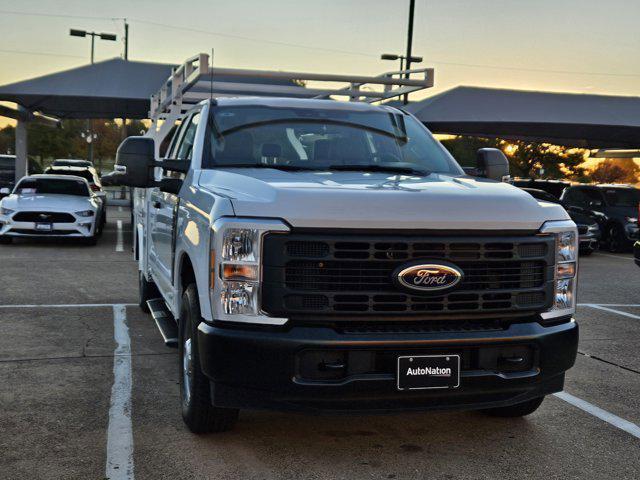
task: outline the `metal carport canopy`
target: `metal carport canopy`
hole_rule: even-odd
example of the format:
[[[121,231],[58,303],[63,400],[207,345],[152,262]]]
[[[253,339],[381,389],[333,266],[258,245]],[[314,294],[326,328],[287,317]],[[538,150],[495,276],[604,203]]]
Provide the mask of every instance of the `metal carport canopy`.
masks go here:
[[[0,101],[14,102],[31,111],[36,111],[62,118],[73,118],[77,119],[90,118],[148,118],[149,114],[151,95],[157,92],[171,74],[176,65],[123,60],[119,58],[104,61],[11,84],[0,86]],[[275,79],[236,77],[232,75],[225,75],[214,78],[216,82],[257,83],[290,86],[290,81]]]
[[[148,118],[150,97],[171,73],[173,65],[131,61],[115,58],[109,60],[6,85],[0,87],[0,100],[14,102],[32,111],[38,111],[61,118]]]
[[[640,144],[640,97],[635,97],[529,91],[460,86],[421,101],[409,104],[405,107],[435,133],[496,137],[553,143],[561,145],[589,148],[638,148]]]

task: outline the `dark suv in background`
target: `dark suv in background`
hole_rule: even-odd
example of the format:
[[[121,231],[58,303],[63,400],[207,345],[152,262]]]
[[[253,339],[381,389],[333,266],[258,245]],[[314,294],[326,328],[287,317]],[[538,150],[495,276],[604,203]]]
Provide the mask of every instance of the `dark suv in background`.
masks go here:
[[[566,206],[575,210],[579,209],[594,218],[600,226],[603,236],[603,240],[609,251],[614,252],[628,251],[638,236],[638,216],[640,200],[640,190],[628,185],[577,185],[566,188],[562,195],[561,199]]]
[[[539,200],[560,204],[565,208],[576,225],[578,229],[579,239],[579,251],[580,255],[588,256],[599,248],[601,237],[601,233],[599,225],[596,220],[581,209],[569,206],[565,204],[554,195],[546,191],[533,188],[520,188]]]

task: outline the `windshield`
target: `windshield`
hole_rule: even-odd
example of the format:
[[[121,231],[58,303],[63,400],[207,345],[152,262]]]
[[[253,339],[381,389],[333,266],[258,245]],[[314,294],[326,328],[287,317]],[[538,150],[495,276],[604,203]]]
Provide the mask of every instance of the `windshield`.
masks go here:
[[[84,178],[90,183],[94,183],[94,177],[92,173],[88,170],[76,170],[54,169],[49,168],[45,172],[46,174],[59,175],[65,175],[76,176]]]
[[[640,193],[637,189],[631,188],[609,188],[604,190],[606,201],[609,206],[618,207],[637,207],[640,202]]]
[[[214,107],[210,120],[210,154],[205,161],[205,168],[246,166],[319,170],[337,169],[390,170],[424,173],[436,172],[458,175],[464,173],[446,150],[437,142],[425,128],[411,117],[403,114],[381,111],[360,111],[319,108],[281,108],[254,106]]]
[[[38,194],[61,194],[87,197],[90,195],[87,184],[83,180],[62,179],[28,178],[21,181],[15,188],[15,193],[23,195]]]

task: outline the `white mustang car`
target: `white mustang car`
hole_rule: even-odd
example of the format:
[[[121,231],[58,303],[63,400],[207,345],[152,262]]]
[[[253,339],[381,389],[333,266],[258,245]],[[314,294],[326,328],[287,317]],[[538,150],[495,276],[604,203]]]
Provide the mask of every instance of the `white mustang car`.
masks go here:
[[[91,190],[86,179],[67,175],[31,175],[21,179],[15,187],[12,193],[0,200],[0,243],[10,243],[13,237],[48,237],[81,238],[89,244],[96,244],[98,236],[102,233],[104,213],[104,204]]]

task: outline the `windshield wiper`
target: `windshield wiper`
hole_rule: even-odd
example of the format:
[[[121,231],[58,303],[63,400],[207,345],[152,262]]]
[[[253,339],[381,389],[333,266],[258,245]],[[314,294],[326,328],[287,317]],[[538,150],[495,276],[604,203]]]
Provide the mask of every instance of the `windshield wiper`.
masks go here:
[[[424,170],[415,169],[410,167],[396,166],[389,166],[370,164],[371,165],[345,164],[340,164],[338,165],[332,165],[326,168],[327,170],[346,171],[382,172],[400,173],[404,173],[423,176],[429,176],[432,172]]]

